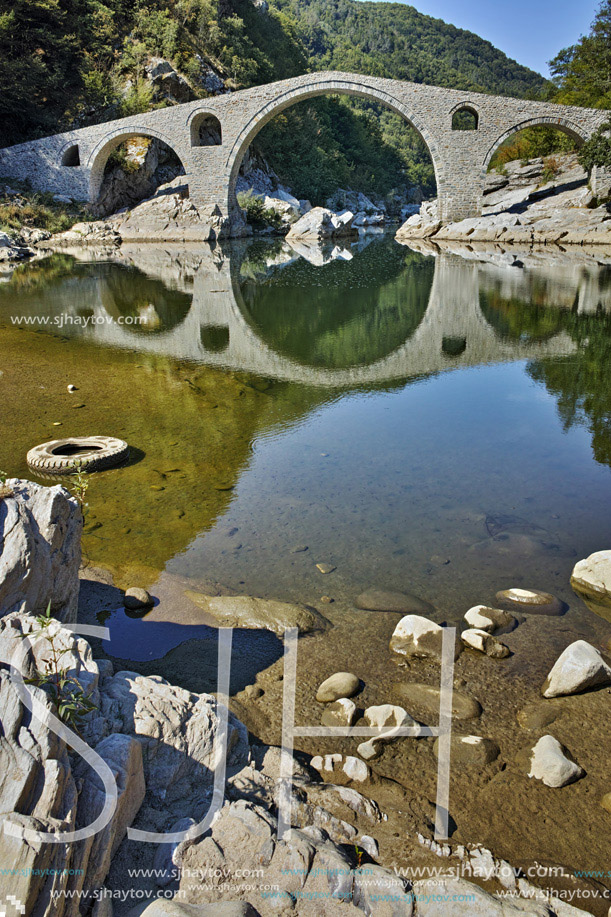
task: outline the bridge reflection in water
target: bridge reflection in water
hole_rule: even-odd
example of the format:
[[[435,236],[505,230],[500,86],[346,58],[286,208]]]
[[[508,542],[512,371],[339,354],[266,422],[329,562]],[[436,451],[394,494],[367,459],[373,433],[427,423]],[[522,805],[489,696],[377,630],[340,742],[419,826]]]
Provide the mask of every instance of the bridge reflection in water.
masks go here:
[[[498,303],[533,303],[537,308],[558,306],[587,312],[608,304],[601,289],[600,269],[566,262],[533,271],[469,260],[452,253],[422,254],[373,236],[349,247],[294,249],[285,242],[244,244],[194,251],[156,246],[122,249],[106,264],[76,264],[63,267],[45,288],[42,304],[33,285],[19,287],[19,311],[24,315],[63,316],[61,334],[80,335],[111,347],[148,352],[307,385],[342,388],[388,382],[477,365],[574,354],[575,341],[549,315],[525,333],[522,315],[514,335]]]

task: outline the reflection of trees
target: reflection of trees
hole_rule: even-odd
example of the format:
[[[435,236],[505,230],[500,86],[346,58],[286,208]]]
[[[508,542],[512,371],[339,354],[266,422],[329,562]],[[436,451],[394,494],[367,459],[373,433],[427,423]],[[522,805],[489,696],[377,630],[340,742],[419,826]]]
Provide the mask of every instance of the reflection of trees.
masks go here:
[[[46,309],[52,314],[70,312],[75,316],[93,315],[96,302],[100,302],[108,314],[115,319],[139,319],[139,323],[126,323],[123,327],[134,332],[147,333],[170,330],[183,322],[191,307],[192,298],[189,294],[173,289],[161,280],[148,276],[137,268],[111,263],[83,263],[68,255],[59,253],[39,261],[20,266],[14,271],[9,282],[0,288],[0,305],[7,304],[18,313],[38,311],[42,293]]]
[[[115,318],[139,317],[144,323],[127,325],[131,330],[143,332],[167,331],[182,323],[190,310],[192,299],[191,295],[172,289],[160,280],[149,277],[137,269],[111,264],[98,267],[97,274],[102,285],[106,288],[102,293],[103,303],[108,312]]]
[[[550,393],[557,399],[559,415],[566,430],[578,423],[586,426],[592,437],[592,446],[595,458],[599,463],[611,466],[611,315],[604,313],[585,315],[562,312],[563,330],[567,331],[579,346],[578,353],[567,358],[529,364],[528,371],[533,379],[544,384]]]
[[[383,242],[371,244],[350,261],[337,260],[318,268],[302,259],[274,271],[263,281],[253,282],[246,279],[241,285],[248,319],[258,334],[273,350],[305,365],[339,368],[370,364],[392,352],[413,334],[427,309],[434,271],[434,260],[396,246],[389,246]]]
[[[71,256],[60,253],[56,253],[39,261],[27,262],[16,266],[10,278],[10,288],[21,295],[41,288],[45,288],[54,281],[61,280],[72,273],[75,259]]]
[[[600,310],[595,313],[581,314],[571,310],[544,306],[540,303],[546,301],[546,285],[544,281],[539,284],[533,282],[533,302],[516,297],[504,298],[496,289],[480,293],[480,305],[487,320],[501,337],[512,340],[541,341],[560,332],[568,333],[578,347],[577,353],[565,357],[529,363],[528,370],[530,376],[536,381],[544,384],[557,401],[559,414],[565,430],[577,424],[585,425],[592,435],[592,446],[596,460],[611,467],[611,314]],[[603,289],[608,278],[601,276],[598,286]]]
[[[506,298],[497,290],[489,289],[480,293],[480,307],[486,320],[502,339],[527,343],[546,340],[564,329],[564,319],[566,313],[557,309],[546,307],[543,303],[549,303],[546,283],[537,284],[536,279],[532,284],[532,301],[527,301],[516,297]]]

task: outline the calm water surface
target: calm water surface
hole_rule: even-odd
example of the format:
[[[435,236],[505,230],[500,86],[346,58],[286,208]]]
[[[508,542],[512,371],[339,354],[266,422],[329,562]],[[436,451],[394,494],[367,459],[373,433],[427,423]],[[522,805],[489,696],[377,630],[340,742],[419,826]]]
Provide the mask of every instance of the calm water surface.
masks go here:
[[[59,255],[19,268],[0,287],[0,393],[0,467],[12,475],[26,475],[25,454],[30,445],[59,436],[99,433],[124,437],[135,448],[132,465],[92,477],[85,549],[90,561],[113,568],[120,580],[153,583],[160,572],[198,583],[210,579],[251,594],[314,602],[324,593],[349,605],[361,589],[373,584],[414,592],[432,601],[446,620],[458,620],[472,603],[491,601],[496,590],[517,584],[548,589],[569,600],[568,579],[575,560],[611,544],[611,274],[609,269],[561,258],[532,267],[484,263],[450,254],[423,255],[382,236],[371,236],[352,247],[295,251],[283,242],[228,246],[216,250],[122,249],[111,262]],[[115,655],[150,659],[194,633],[142,621],[128,624],[118,611],[111,619]],[[325,577],[315,569],[318,562],[332,563],[337,571]],[[125,642],[138,627],[140,657]],[[77,384],[78,393],[67,395],[67,383]]]

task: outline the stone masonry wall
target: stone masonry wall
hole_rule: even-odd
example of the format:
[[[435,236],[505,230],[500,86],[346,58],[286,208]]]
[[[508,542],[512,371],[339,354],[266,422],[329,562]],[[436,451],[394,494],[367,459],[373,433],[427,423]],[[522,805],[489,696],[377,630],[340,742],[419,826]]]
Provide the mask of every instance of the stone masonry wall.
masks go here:
[[[174,150],[184,165],[191,197],[203,216],[215,214],[228,227],[237,210],[234,187],[243,156],[261,128],[284,108],[317,95],[344,93],[379,101],[401,115],[421,134],[429,149],[435,167],[441,220],[445,222],[480,215],[484,176],[491,157],[500,144],[517,130],[537,124],[552,124],[579,139],[586,140],[606,118],[602,111],[471,93],[413,83],[334,72],[321,72],[88,127],[0,150],[0,177],[29,179],[33,187],[83,200],[96,201],[108,157],[114,148],[130,137],[141,135],[158,138]],[[215,116],[221,125],[222,144],[209,146],[192,146],[192,135],[196,140],[199,132],[191,129],[204,113]],[[478,129],[471,131],[452,130],[452,114],[465,106],[478,114]]]

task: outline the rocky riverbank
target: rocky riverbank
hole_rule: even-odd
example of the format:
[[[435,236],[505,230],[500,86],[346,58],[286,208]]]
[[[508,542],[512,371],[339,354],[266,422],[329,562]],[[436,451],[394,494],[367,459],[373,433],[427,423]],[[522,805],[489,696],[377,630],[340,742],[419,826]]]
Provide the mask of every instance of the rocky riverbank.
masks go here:
[[[2,878],[2,892],[23,900],[27,913],[82,916],[92,904],[95,917],[206,915],[208,906],[231,901],[230,914],[413,914],[418,916],[526,913],[546,917],[606,913],[603,882],[576,878],[575,869],[600,869],[609,858],[609,791],[605,724],[611,675],[608,612],[611,596],[608,550],[575,566],[573,585],[598,613],[577,634],[567,604],[535,589],[509,589],[467,612],[455,653],[449,843],[434,840],[438,740],[426,732],[439,721],[440,658],[445,628],[432,604],[417,597],[372,587],[359,595],[348,613],[321,599],[322,609],[227,594],[189,594],[202,620],[277,634],[287,623],[300,629],[295,711],[296,723],[377,727],[378,737],[297,739],[293,756],[294,796],[289,834],[277,838],[281,714],[285,689],[281,659],[257,673],[255,681],[233,694],[228,722],[228,758],[224,806],[202,835],[194,828],[205,816],[213,799],[214,746],[227,708],[193,683],[187,643],[158,661],[129,667],[109,658],[100,639],[78,637],[58,621],[40,619],[48,605],[66,621],[74,620],[74,586],[79,566],[80,510],[64,489],[7,480],[0,497],[2,552],[0,620],[2,752],[7,762],[0,798],[4,818],[25,830],[54,833],[85,827],[100,813],[105,798],[99,775],[108,764],[118,785],[117,805],[108,825],[95,836],[57,845],[3,835],[4,863],[21,871]],[[80,715],[71,721],[98,756],[95,774],[56,732],[48,714],[57,712],[49,679],[60,658]],[[150,600],[139,591],[124,595],[103,575],[97,583],[84,569],[78,622],[103,625],[105,609],[121,601],[136,615],[147,614]],[[18,659],[40,707],[32,720],[7,664]],[[151,832],[192,832],[166,843],[142,843],[127,835],[128,827]],[[344,637],[358,620],[363,654]],[[411,727],[415,738],[397,738],[400,727]],[[45,568],[59,572],[33,581],[34,573]],[[550,888],[552,897],[533,898],[538,888]],[[535,863],[554,864],[554,870],[532,871]]]
[[[599,203],[588,187],[586,174],[574,154],[563,156],[533,159],[524,164],[519,161],[507,163],[502,172],[489,172],[486,180],[482,216],[443,225],[437,216],[436,202],[427,202],[401,226],[396,235],[398,241],[425,239],[443,242],[492,243],[532,245],[544,243],[557,243],[562,245],[611,244],[611,213],[605,203]]]

